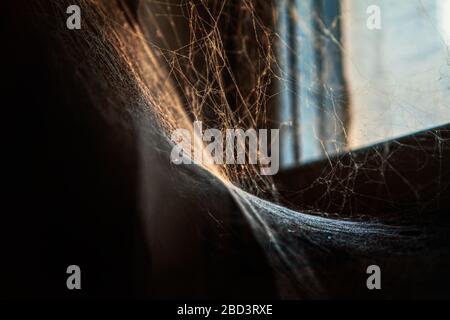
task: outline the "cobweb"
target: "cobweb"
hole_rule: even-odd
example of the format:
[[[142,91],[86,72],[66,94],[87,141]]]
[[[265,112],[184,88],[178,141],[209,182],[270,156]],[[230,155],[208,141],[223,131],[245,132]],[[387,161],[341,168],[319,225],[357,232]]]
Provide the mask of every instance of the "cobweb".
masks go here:
[[[80,47],[95,48],[90,50],[91,72],[95,72],[105,80],[103,85],[133,97],[144,108],[149,129],[165,136],[165,144],[149,143],[169,161],[170,133],[177,128],[192,129],[193,120],[201,120],[205,128],[216,128],[222,130],[229,128],[267,128],[284,125],[277,119],[280,90],[276,83],[292,81],[292,76],[284,72],[277,53],[280,46],[287,46],[276,28],[279,13],[275,4],[269,1],[244,0],[235,2],[197,0],[165,1],[141,0],[135,14],[123,4],[120,11],[114,1],[87,1],[80,1],[85,22],[83,32],[92,33]],[[422,229],[404,222],[392,224],[382,220],[372,220],[359,214],[331,215],[335,212],[319,211],[311,212],[292,210],[279,203],[280,195],[271,177],[261,176],[257,165],[204,165],[197,170],[207,170],[227,187],[250,223],[273,265],[309,291],[319,295],[322,287],[306,248],[312,245],[322,252],[337,249],[351,252],[358,255],[368,255],[381,253],[408,254],[424,248],[429,235]],[[353,179],[360,167],[371,159],[359,159],[349,162],[331,161],[331,155],[326,154],[330,159],[331,171],[325,176],[320,177],[313,183],[326,185],[327,192],[351,193]],[[371,153],[379,167],[372,170],[385,170],[392,153]],[[436,151],[439,155],[442,138],[435,136]],[[337,174],[343,166],[350,168],[344,177]],[[100,99],[97,88],[91,88],[93,99]],[[127,114],[142,114],[132,110],[118,110]],[[337,176],[340,181],[339,187],[330,184]],[[333,94],[333,101],[345,100],[337,94]],[[203,143],[197,136],[196,144]],[[125,106],[128,101],[120,101]],[[114,50],[107,45],[112,43]]]

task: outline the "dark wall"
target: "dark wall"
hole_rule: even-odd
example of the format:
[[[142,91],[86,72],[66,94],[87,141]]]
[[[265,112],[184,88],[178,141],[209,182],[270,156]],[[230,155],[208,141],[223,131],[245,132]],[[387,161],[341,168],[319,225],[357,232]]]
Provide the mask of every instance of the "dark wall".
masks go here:
[[[57,12],[47,1],[8,1],[3,12],[4,35],[3,98],[6,114],[2,117],[5,141],[3,174],[4,198],[1,217],[2,243],[1,297],[69,298],[80,297],[151,297],[156,298],[273,297],[275,292],[267,264],[249,229],[227,191],[211,178],[201,177],[198,172],[179,173],[169,166],[169,161],[154,162],[146,173],[159,182],[159,201],[150,212],[143,212],[141,203],[145,193],[154,194],[156,190],[141,190],[141,162],[154,156],[153,150],[139,150],[138,137],[143,131],[123,114],[111,112],[107,120],[99,110],[110,108],[107,101],[112,100],[118,89],[99,93],[105,96],[93,100],[78,73],[85,68],[83,59],[70,58],[59,41],[66,35],[82,43],[84,34],[65,30],[65,12]],[[198,180],[217,197],[208,205],[185,193],[191,183]],[[82,272],[82,291],[69,291],[66,287],[66,267],[72,264],[80,265]],[[170,251],[153,249],[171,241]],[[102,80],[92,73],[89,79],[93,85]],[[146,214],[151,215],[151,227],[144,223]],[[171,229],[159,228],[171,224]],[[151,135],[139,139],[153,139]],[[224,222],[219,226],[216,219]]]

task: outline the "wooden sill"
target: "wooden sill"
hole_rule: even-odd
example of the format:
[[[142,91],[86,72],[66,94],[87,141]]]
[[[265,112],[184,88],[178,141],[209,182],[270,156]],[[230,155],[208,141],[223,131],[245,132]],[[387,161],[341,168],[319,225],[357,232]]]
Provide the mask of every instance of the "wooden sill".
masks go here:
[[[330,159],[326,159],[281,172],[274,177],[284,204],[299,209],[341,214],[350,216],[355,214],[380,215],[395,213],[414,212],[419,214],[432,211],[450,211],[450,165],[450,124],[421,132],[336,156]]]

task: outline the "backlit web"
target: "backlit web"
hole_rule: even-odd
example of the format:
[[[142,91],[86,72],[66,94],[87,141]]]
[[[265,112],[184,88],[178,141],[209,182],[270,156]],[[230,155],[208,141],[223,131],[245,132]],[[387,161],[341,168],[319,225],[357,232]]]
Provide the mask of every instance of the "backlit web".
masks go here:
[[[299,130],[303,139],[310,134],[319,147],[321,157],[329,160],[329,170],[323,172],[312,184],[325,186],[324,198],[335,209],[331,212],[324,209],[323,199],[317,199],[321,209],[309,208],[298,210],[299,204],[287,206],[281,202],[283,196],[271,176],[260,176],[258,165],[206,166],[197,170],[206,169],[225,184],[249,221],[275,267],[301,287],[305,297],[320,293],[322,283],[316,276],[307,248],[312,246],[323,254],[332,249],[344,250],[360,255],[370,255],[379,253],[408,254],[424,248],[430,234],[406,221],[380,216],[377,220],[365,217],[364,212],[346,212],[345,203],[331,203],[335,198],[328,195],[339,194],[339,202],[345,202],[353,194],[355,180],[362,171],[370,178],[370,172],[397,171],[405,186],[420,199],[420,190],[390,162],[399,150],[410,149],[421,150],[429,156],[423,162],[439,159],[443,163],[442,152],[449,142],[437,132],[426,144],[398,142],[394,143],[395,148],[376,148],[362,155],[339,158],[342,152],[361,145],[361,135],[353,135],[354,140],[343,144],[342,136],[349,141],[352,122],[364,120],[364,113],[356,119],[345,120],[338,108],[348,101],[348,93],[316,77],[310,69],[309,83],[304,81],[301,88],[307,88],[312,95],[323,92],[323,99],[333,108],[324,110],[328,130],[319,131],[320,125],[313,128],[297,124],[292,128],[292,119],[282,119],[283,91],[302,77],[285,68],[280,52],[283,46],[301,57],[301,47],[292,48],[279,28],[280,10],[279,2],[249,0],[235,1],[195,1],[191,0],[163,1],[141,0],[135,12],[119,12],[112,2],[82,1],[87,32],[91,30],[109,37],[126,66],[127,77],[120,68],[114,52],[108,52],[104,44],[105,39],[93,37],[88,40],[91,48],[96,48],[92,68],[100,74],[106,74],[105,81],[118,90],[134,87],[140,90],[135,99],[142,102],[148,112],[157,118],[158,125],[151,121],[148,126],[161,128],[168,141],[172,130],[179,128],[192,129],[192,122],[200,119],[205,128],[216,128],[223,131],[228,128],[279,128],[283,130]],[[355,87],[357,99],[381,95],[395,107],[402,98],[398,91],[411,89],[407,84],[391,81],[391,90],[381,92],[379,86],[371,82]],[[321,23],[320,17],[312,14],[316,27],[322,28],[321,36],[329,39],[344,56],[348,53],[345,45],[327,29],[339,22],[340,15],[330,24]],[[448,113],[449,103],[435,87],[430,87],[420,94],[437,96],[436,105]],[[449,57],[441,63],[441,83],[449,84]],[[418,106],[406,101],[398,112],[416,115]],[[307,145],[307,140],[297,140],[295,134],[288,134],[282,144],[302,143]],[[438,178],[442,190],[448,190],[448,179],[440,174]],[[155,145],[167,158],[170,150],[165,147]],[[381,185],[388,183],[381,178],[373,183]],[[89,23],[89,19],[100,19],[101,23]],[[295,18],[296,11],[292,8],[288,13]],[[301,193],[305,190],[288,190],[292,193]],[[317,68],[316,63],[309,63],[311,69]],[[300,118],[307,112],[301,107]],[[288,152],[282,152],[281,157],[289,157]],[[298,20],[299,29],[303,27],[302,21]],[[137,19],[139,26],[131,22]]]

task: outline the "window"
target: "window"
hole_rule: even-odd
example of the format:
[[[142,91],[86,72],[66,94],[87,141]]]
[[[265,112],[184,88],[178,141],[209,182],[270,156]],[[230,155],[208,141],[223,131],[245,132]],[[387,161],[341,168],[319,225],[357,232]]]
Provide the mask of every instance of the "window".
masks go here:
[[[279,0],[278,28],[282,44],[279,51],[284,78],[280,86],[280,105],[279,118],[281,122],[287,124],[282,131],[282,155],[281,164],[285,168],[328,157],[350,149],[358,148],[450,122],[450,0],[444,0],[305,0]],[[380,9],[380,29],[369,29],[366,22],[370,15],[366,9],[373,5]]]

